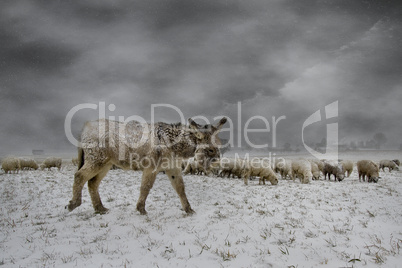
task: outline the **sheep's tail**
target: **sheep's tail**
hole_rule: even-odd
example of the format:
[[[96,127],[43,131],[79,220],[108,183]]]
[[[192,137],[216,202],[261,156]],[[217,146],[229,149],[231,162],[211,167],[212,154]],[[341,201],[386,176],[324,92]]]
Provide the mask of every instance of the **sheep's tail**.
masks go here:
[[[84,164],[84,152],[82,147],[78,147],[78,171]]]

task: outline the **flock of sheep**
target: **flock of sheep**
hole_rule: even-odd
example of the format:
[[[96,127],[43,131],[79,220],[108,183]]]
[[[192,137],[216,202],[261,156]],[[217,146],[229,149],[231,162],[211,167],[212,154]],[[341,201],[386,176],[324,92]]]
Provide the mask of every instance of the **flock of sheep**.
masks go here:
[[[304,184],[308,183],[312,180],[319,180],[322,174],[324,178],[330,180],[332,175],[335,181],[342,181],[345,177],[349,177],[352,172],[355,164],[349,160],[330,161],[314,159],[298,159],[294,160],[281,158],[276,159],[273,162],[266,158],[255,158],[247,159],[222,157],[219,162],[213,163],[207,167],[206,162],[201,158],[193,157],[182,161],[182,165],[183,175],[192,174],[200,175],[204,174],[209,176],[214,175],[220,177],[235,177],[242,178],[247,186],[249,178],[259,178],[259,184],[264,184],[267,179],[273,186],[278,184],[278,174],[284,179],[292,179],[293,181],[297,178]],[[54,167],[60,170],[62,162],[62,158],[52,157],[46,158],[39,166],[34,159],[26,158],[6,157],[2,162],[2,168],[5,173],[18,173],[19,170],[36,170],[39,168],[42,170]],[[393,170],[399,170],[400,161],[396,159],[394,160],[381,160],[378,164],[370,160],[363,160],[357,161],[356,165],[359,177],[359,181],[367,179],[368,182],[378,182],[380,170],[384,171],[387,167],[390,173]],[[73,158],[72,163],[77,166],[78,163],[77,158]]]
[[[297,177],[303,183],[308,183],[312,180],[319,180],[322,174],[325,179],[331,180],[331,175],[337,181],[342,181],[345,177],[349,177],[352,172],[355,164],[349,160],[330,161],[314,159],[299,159],[293,160],[281,158],[271,161],[267,158],[254,158],[250,159],[232,158],[221,158],[219,162],[211,164],[208,169],[203,161],[196,158],[191,158],[187,160],[183,160],[182,167],[184,175],[191,174],[198,174],[215,175],[219,177],[233,177],[243,178],[246,185],[249,179],[255,177],[259,177],[259,184],[265,184],[265,180],[270,181],[272,185],[278,184],[278,173],[283,180],[289,178],[294,181]],[[359,181],[378,182],[380,169],[388,168],[390,172],[393,170],[399,170],[400,161],[396,159],[394,160],[381,160],[378,164],[370,160],[363,160],[357,161],[356,165],[359,177]]]
[[[28,158],[6,157],[2,162],[2,168],[6,174],[9,173],[18,173],[19,170],[37,170],[38,168],[42,169],[40,170],[49,169],[53,167],[59,168],[57,169],[60,170],[62,162],[62,158],[52,157],[47,158],[41,163],[43,164],[38,165],[36,161],[34,159]]]

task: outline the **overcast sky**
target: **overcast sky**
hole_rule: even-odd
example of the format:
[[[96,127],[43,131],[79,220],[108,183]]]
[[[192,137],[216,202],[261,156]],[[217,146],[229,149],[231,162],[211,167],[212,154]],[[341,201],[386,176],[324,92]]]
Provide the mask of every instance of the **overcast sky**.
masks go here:
[[[1,120],[0,155],[32,149],[59,150],[75,150],[64,134],[64,120],[69,110],[80,103],[115,104],[116,110],[107,112],[107,116],[124,116],[139,115],[147,120],[151,119],[151,104],[166,103],[178,107],[186,118],[202,114],[211,120],[215,117],[225,115],[233,120],[235,129],[244,129],[245,122],[253,116],[263,116],[271,125],[271,133],[255,135],[254,144],[272,143],[272,117],[287,116],[277,124],[277,147],[288,141],[293,147],[301,143],[302,125],[309,115],[335,101],[339,103],[339,117],[335,120],[339,125],[339,138],[345,142],[371,139],[376,132],[383,132],[388,137],[388,148],[397,148],[402,142],[402,49],[402,7],[394,1],[251,1],[186,0],[135,1],[85,0],[77,1],[1,0],[0,5],[0,114]],[[76,113],[73,118],[73,130],[76,135],[84,121],[98,118],[98,111],[87,109]],[[309,126],[305,133],[309,142],[319,142],[325,135],[325,122]],[[158,108],[156,112],[158,121],[176,122],[180,120],[179,114],[168,108]],[[242,123],[237,123],[239,101],[241,105]],[[261,126],[262,121],[256,119],[250,126]]]

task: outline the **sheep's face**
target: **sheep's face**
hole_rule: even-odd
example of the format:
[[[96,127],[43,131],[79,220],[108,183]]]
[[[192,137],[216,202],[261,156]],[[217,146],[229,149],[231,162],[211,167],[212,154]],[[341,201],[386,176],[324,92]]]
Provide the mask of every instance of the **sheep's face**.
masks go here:
[[[370,178],[372,182],[377,183],[380,177],[372,177]]]
[[[270,181],[272,185],[277,185],[278,184],[278,180],[276,176],[274,177],[270,180]]]
[[[342,182],[345,176],[343,173],[339,173],[341,174],[338,174],[337,179],[340,183],[341,180]]]

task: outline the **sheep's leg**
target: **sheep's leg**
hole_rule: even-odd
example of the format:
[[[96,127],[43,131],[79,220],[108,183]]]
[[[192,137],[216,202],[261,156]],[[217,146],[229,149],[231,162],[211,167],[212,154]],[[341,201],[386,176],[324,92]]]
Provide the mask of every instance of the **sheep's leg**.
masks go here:
[[[103,206],[99,193],[99,186],[102,180],[106,175],[110,169],[112,165],[107,165],[109,166],[104,167],[97,175],[88,181],[88,188],[91,199],[94,209],[96,213],[104,214],[108,212],[108,209]]]
[[[146,215],[147,213],[145,209],[145,203],[148,195],[155,181],[157,173],[153,168],[151,168],[143,171],[141,184],[140,191],[140,196],[137,202],[137,209],[140,213],[142,215]]]
[[[183,210],[188,214],[190,214],[194,213],[194,212],[191,207],[185,193],[185,187],[184,183],[183,178],[179,169],[174,169],[166,171],[167,176],[168,176],[173,187],[176,191],[179,196],[182,206]]]
[[[75,173],[74,177],[73,192],[73,196],[66,208],[70,211],[74,210],[77,207],[81,205],[82,201],[82,190],[86,182],[97,175],[101,169],[101,165],[92,165],[85,163],[83,167]]]

